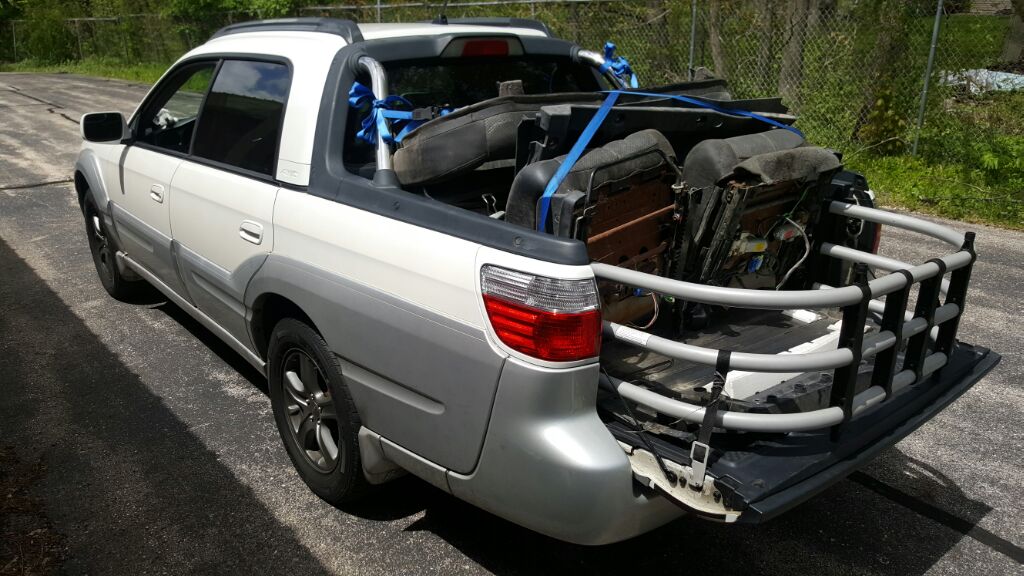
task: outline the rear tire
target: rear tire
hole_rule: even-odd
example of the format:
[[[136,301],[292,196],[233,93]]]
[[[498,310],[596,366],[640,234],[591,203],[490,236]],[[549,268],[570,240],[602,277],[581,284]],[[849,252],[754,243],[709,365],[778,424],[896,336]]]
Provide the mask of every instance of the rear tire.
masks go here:
[[[363,473],[357,437],[361,424],[355,405],[342,379],[340,365],[322,337],[311,327],[297,319],[285,318],[275,326],[268,345],[268,385],[275,421],[287,452],[301,478],[315,494],[332,505],[348,503],[364,495],[371,488]]]
[[[95,203],[86,191],[87,196],[83,206],[83,211],[88,242],[96,270],[102,285],[109,295],[118,300],[130,301],[136,298],[146,286],[145,280],[128,281],[119,270],[116,260],[116,255],[118,248],[115,240],[108,232],[102,216],[96,207]]]

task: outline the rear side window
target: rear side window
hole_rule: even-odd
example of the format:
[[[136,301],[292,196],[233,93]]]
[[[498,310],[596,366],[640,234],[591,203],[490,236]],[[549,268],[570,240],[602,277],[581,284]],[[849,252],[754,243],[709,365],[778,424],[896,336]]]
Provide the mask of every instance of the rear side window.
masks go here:
[[[264,175],[273,175],[275,159],[290,82],[288,66],[277,63],[236,60],[225,60],[217,74],[201,113],[192,153],[195,156],[219,162]]]

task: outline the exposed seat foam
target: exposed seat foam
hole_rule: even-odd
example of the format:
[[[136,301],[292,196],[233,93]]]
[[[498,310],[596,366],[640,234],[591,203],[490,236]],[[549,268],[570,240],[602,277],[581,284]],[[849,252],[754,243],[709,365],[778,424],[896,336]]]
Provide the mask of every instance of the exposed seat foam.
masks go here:
[[[476,103],[425,123],[407,134],[393,156],[394,169],[400,182],[406,186],[439,182],[491,161],[515,159],[517,129],[523,118],[532,116],[543,106],[576,102],[592,102],[603,98],[603,94],[587,93],[565,93],[565,94],[519,95],[504,96]]]

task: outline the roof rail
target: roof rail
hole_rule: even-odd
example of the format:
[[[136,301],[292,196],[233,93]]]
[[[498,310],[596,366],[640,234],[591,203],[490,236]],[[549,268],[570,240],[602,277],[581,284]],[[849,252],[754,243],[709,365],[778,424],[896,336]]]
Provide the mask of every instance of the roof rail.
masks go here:
[[[428,22],[434,24],[453,24],[504,27],[523,28],[537,30],[542,32],[549,37],[554,37],[551,29],[544,23],[539,20],[509,17],[480,17],[448,18],[442,15]]]
[[[229,25],[220,29],[211,36],[210,40],[232,34],[267,31],[293,31],[316,32],[336,35],[345,39],[347,43],[352,44],[364,40],[356,22],[341,19],[318,17],[296,17],[242,22]]]

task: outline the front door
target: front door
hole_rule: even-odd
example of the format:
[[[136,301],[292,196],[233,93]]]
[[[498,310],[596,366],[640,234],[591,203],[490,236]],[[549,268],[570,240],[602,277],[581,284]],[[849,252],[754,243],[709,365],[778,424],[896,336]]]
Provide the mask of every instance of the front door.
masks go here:
[[[178,168],[171,182],[170,224],[178,263],[189,294],[196,306],[242,342],[249,342],[243,298],[246,287],[273,247],[273,206],[279,188],[275,178],[277,150],[290,80],[288,67],[282,63],[225,59],[218,71],[202,110],[191,154]]]
[[[216,62],[201,62],[183,66],[166,77],[143,106],[134,126],[135,138],[125,152],[120,169],[121,194],[111,194],[113,216],[121,247],[131,258],[149,270],[172,289],[184,295],[171,252],[171,234],[169,214],[171,180],[189,149],[197,117],[212,77]]]

